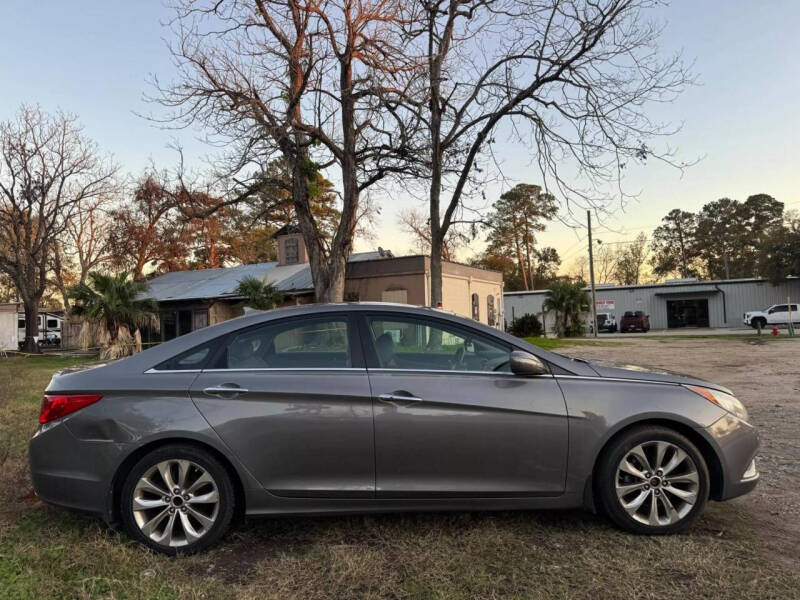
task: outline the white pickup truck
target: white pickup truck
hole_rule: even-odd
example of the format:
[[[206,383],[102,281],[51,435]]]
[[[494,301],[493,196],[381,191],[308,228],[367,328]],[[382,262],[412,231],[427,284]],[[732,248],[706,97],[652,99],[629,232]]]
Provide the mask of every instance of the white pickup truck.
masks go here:
[[[791,311],[791,320],[793,325],[800,326],[800,315],[798,312],[798,304],[775,304],[761,311],[753,311],[744,313],[743,320],[744,324],[754,328],[772,326],[784,326],[788,325]]]

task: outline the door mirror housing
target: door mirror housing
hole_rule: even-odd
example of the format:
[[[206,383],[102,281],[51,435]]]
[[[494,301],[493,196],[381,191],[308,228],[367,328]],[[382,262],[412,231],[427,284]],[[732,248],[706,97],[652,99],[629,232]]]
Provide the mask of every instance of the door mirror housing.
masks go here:
[[[549,374],[548,369],[542,361],[534,355],[524,351],[515,350],[511,352],[510,359],[510,366],[511,370],[515,375],[524,376],[533,376]]]

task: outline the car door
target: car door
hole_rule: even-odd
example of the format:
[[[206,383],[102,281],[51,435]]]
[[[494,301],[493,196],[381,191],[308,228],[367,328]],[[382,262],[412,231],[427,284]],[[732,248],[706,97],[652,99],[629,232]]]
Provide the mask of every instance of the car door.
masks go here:
[[[376,497],[478,497],[556,495],[564,491],[567,458],[568,426],[564,397],[553,376],[527,378],[514,376],[509,369],[510,345],[476,330],[434,318],[378,313],[365,315],[361,324],[375,408]]]
[[[776,305],[768,310],[767,320],[769,324],[783,324],[788,323],[788,305]]]
[[[204,368],[191,387],[191,396],[201,412],[244,465],[266,489],[277,495],[295,497],[374,497],[374,477],[373,411],[368,378],[364,367],[360,343],[348,315],[343,313],[271,321],[230,334],[223,341],[209,368]]]

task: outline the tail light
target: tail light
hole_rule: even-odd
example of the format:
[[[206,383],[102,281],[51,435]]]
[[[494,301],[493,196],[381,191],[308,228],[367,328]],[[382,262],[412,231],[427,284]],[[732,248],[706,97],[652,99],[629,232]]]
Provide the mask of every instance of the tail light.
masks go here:
[[[63,417],[92,404],[98,401],[102,398],[102,394],[46,394],[42,402],[39,420],[40,425]]]

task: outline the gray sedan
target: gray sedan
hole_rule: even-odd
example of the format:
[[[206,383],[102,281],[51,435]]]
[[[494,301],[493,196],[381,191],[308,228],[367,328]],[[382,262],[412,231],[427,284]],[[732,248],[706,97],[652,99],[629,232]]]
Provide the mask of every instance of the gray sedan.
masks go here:
[[[171,554],[196,552],[220,540],[236,517],[251,516],[452,510],[578,508],[600,511],[618,526],[633,533],[660,534],[679,532],[699,515],[708,499],[724,500],[752,491],[759,477],[754,461],[759,439],[742,404],[725,387],[689,377],[639,369],[601,366],[547,352],[494,329],[437,310],[390,304],[309,305],[250,315],[191,333],[126,359],[57,373],[45,392],[38,429],[30,443],[30,464],[36,493],[47,502],[100,514],[108,523],[121,523],[130,536],[155,550]]]

